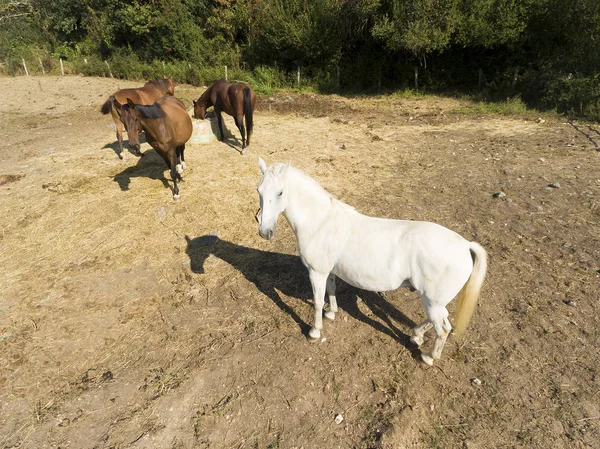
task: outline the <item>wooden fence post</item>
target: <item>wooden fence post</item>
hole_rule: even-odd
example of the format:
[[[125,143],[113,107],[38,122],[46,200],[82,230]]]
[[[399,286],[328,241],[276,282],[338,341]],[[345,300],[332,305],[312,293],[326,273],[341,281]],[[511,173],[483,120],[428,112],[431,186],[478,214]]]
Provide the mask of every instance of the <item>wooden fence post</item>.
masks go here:
[[[27,76],[29,76],[28,70],[25,62],[24,58],[22,58],[22,63],[25,70]]]
[[[483,83],[483,77],[484,79],[483,71],[480,67],[479,72],[478,89],[481,90]]]
[[[298,64],[297,71],[297,86],[299,89],[300,85],[300,67]]]
[[[519,72],[519,68],[516,68],[514,74],[514,76],[512,85],[513,89],[516,85],[518,77]]]
[[[414,78],[415,90],[417,90],[419,89],[418,78],[418,67],[416,66],[414,66]]]
[[[336,81],[337,89],[339,90],[341,86],[340,79],[340,68],[341,67],[337,66],[336,75]]]
[[[45,75],[45,71],[41,58],[38,57],[39,63],[43,74]]]
[[[63,62],[62,58],[59,58],[61,70],[61,75],[64,76],[64,69]]]

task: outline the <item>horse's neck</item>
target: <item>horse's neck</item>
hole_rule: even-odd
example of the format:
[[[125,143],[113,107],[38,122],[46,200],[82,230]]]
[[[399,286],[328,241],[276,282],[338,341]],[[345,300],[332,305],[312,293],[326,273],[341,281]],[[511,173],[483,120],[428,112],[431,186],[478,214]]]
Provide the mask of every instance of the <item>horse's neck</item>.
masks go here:
[[[211,99],[211,97],[213,86],[211,86],[202,94],[198,101],[198,103],[204,104],[205,108],[207,108],[213,106]]]
[[[320,226],[322,222],[331,211],[333,199],[319,184],[307,175],[291,167],[288,171],[288,177],[286,185],[289,190],[288,204],[284,213],[284,215],[299,240],[305,234],[309,235]]]

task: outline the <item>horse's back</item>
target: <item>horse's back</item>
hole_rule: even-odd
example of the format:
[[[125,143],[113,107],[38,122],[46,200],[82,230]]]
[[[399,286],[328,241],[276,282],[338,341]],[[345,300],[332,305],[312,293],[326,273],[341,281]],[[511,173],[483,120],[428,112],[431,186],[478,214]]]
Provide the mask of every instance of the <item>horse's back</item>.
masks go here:
[[[415,288],[422,290],[450,273],[465,281],[472,269],[472,262],[469,250],[469,242],[455,232],[434,223],[404,220],[395,220],[371,217],[353,211],[351,219],[351,230],[338,259],[334,270],[337,275],[349,283],[363,289],[378,291],[394,290],[402,285],[405,280],[410,279]]]
[[[184,103],[179,99],[173,96],[165,95],[157,101],[158,104],[171,122],[175,133],[175,139],[178,146],[185,144],[190,139],[193,130],[192,121],[187,111]]]

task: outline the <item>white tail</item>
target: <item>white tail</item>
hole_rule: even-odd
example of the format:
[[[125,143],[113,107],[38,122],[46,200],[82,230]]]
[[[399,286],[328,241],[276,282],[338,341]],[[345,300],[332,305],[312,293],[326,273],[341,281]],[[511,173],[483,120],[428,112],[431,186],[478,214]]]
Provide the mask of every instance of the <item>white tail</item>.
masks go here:
[[[483,247],[474,242],[470,242],[470,250],[473,256],[473,269],[470,277],[457,296],[457,308],[454,321],[454,331],[457,338],[462,337],[471,319],[475,309],[487,269],[487,254]]]

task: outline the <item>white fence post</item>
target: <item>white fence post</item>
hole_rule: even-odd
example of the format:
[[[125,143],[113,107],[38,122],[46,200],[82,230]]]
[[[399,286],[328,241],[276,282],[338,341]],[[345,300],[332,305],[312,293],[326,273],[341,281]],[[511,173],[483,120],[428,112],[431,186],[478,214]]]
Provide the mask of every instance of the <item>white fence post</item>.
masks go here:
[[[225,80],[228,81],[228,70],[227,65],[224,66],[225,74]]]
[[[63,62],[62,58],[59,58],[60,62],[61,70],[61,75],[64,76],[64,69]]]
[[[112,79],[113,77],[113,75],[110,68],[109,64],[107,60],[104,61],[109,71],[109,74]]]
[[[38,58],[41,69],[43,74],[45,75],[45,71],[41,58]]]
[[[25,62],[24,58],[22,58],[22,63],[25,70],[27,76],[29,76],[28,70]]]
[[[299,89],[300,85],[300,66],[298,66],[297,69],[297,86]]]

